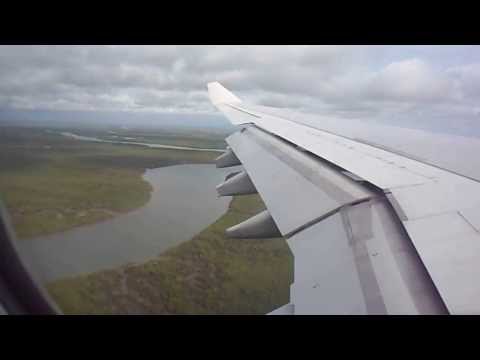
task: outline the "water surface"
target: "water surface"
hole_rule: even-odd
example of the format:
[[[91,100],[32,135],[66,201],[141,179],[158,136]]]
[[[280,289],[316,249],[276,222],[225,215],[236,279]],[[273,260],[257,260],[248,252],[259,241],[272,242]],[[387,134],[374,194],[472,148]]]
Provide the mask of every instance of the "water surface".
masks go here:
[[[154,257],[170,247],[190,239],[225,213],[231,198],[227,197],[218,198],[214,187],[222,181],[229,170],[216,169],[214,165],[197,164],[195,165],[179,165],[147,170],[143,177],[154,186],[150,201],[143,207],[133,211],[99,223],[83,226],[65,232],[17,242],[22,254],[31,265],[41,280],[46,282],[63,277],[114,267],[133,262],[141,262]]]
[[[199,148],[193,147],[179,146],[160,144],[155,144],[149,143],[128,141],[114,140],[106,140],[94,137],[83,136],[68,132],[62,132],[61,135],[72,138],[78,140],[86,141],[99,142],[118,144],[122,144],[139,145],[148,147],[153,148],[159,148],[181,150],[197,151],[218,152],[222,153],[226,150],[223,149],[209,148]],[[135,139],[133,138],[123,137],[123,139]]]

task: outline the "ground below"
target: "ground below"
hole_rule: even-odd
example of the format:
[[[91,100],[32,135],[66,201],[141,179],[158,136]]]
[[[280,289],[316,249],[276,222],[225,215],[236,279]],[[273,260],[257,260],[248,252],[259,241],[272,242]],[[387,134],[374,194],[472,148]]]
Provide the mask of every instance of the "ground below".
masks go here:
[[[267,239],[236,240],[224,238],[225,229],[259,212],[264,206],[258,194],[233,198],[227,213],[192,239],[145,263],[126,266],[61,280],[48,285],[48,290],[64,312],[70,314],[264,314],[289,301],[289,287],[293,277],[293,257],[284,239]],[[64,137],[48,129],[12,127],[0,127],[0,195],[8,210],[18,237],[35,241],[36,236],[68,230],[74,227],[99,221],[142,206],[149,200],[151,187],[141,176],[145,169],[177,164],[198,163],[211,163],[218,153],[145,148],[140,146],[84,142]],[[208,140],[206,133],[188,138],[188,133],[176,138],[171,132],[167,134],[149,134],[151,140],[162,141],[168,136],[169,144],[182,146],[186,144],[207,147],[210,140],[218,147],[223,140],[216,138]],[[75,128],[63,130],[76,132]]]
[[[55,300],[66,314],[264,314],[289,302],[289,286],[293,280],[293,257],[288,246],[283,238],[238,240],[225,238],[224,232],[226,228],[246,219],[264,209],[263,203],[258,195],[235,196],[226,214],[189,241],[172,248],[156,258],[141,264],[136,264],[60,280],[49,284],[48,289]]]
[[[18,238],[24,239],[67,230],[75,227],[100,221],[144,205],[150,199],[151,185],[140,176],[148,168],[190,163],[211,163],[219,153],[146,148],[141,146],[85,142],[63,137],[59,133],[37,128],[0,127],[0,197],[7,207]],[[176,145],[184,144],[180,137]],[[172,137],[170,142],[175,144]]]

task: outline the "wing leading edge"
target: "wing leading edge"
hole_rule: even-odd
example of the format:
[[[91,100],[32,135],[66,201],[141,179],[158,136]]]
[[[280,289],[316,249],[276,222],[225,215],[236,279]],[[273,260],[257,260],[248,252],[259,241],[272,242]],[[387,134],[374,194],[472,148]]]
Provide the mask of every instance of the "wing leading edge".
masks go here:
[[[480,313],[480,285],[475,280],[480,274],[480,221],[477,210],[480,205],[480,183],[476,181],[428,164],[334,133],[320,130],[282,117],[261,112],[256,107],[246,104],[218,83],[209,83],[208,88],[212,103],[234,124],[243,128],[227,138],[231,154],[242,165],[254,191],[258,191],[265,203],[274,226],[286,238],[295,258],[295,276],[290,292],[291,302],[274,313],[313,314],[434,314],[443,313],[464,314]],[[242,225],[248,230],[251,224]]]

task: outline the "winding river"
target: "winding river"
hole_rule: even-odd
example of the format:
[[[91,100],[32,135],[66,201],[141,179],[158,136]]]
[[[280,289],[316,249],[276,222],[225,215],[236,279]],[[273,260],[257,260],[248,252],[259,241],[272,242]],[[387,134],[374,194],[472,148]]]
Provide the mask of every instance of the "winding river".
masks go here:
[[[153,187],[150,201],[141,208],[99,223],[79,227],[65,232],[18,242],[21,253],[30,264],[41,281],[47,282],[64,277],[115,267],[134,262],[141,262],[154,257],[170,247],[190,239],[221,216],[227,209],[231,197],[217,198],[215,186],[222,181],[227,173],[232,170],[218,169],[213,165],[179,165],[159,168],[145,171],[144,177]]]
[[[217,152],[222,153],[226,150],[221,149],[211,148],[201,148],[181,146],[168,145],[162,144],[158,144],[139,142],[128,141],[114,140],[106,140],[94,137],[83,136],[68,132],[62,132],[61,135],[78,140],[84,141],[99,142],[107,143],[120,144],[139,145],[152,148],[159,148],[181,150],[198,151]],[[127,137],[123,137],[123,139],[131,140],[136,138]]]

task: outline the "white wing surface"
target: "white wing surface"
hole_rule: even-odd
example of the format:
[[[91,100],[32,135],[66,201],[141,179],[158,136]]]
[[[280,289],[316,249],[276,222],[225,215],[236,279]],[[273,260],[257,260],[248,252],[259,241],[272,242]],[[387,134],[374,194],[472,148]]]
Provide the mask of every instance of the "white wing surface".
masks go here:
[[[277,314],[473,314],[480,313],[480,218],[480,167],[462,166],[447,167],[431,148],[423,147],[422,157],[413,156],[398,140],[389,147],[382,139],[394,139],[386,127],[382,129],[383,135],[373,133],[375,141],[368,141],[365,131],[361,126],[352,127],[336,125],[326,120],[315,127],[291,113],[284,115],[278,110],[246,104],[218,83],[209,83],[208,88],[211,101],[239,130],[226,139],[230,149],[217,160],[218,167],[242,165],[245,170],[228,178],[218,188],[219,195],[236,195],[259,192],[268,210],[228,230],[227,234],[236,238],[284,236],[295,257],[294,280],[290,290],[291,302],[273,312]],[[467,149],[480,149],[480,144],[465,142]],[[409,137],[420,147],[425,137]]]

